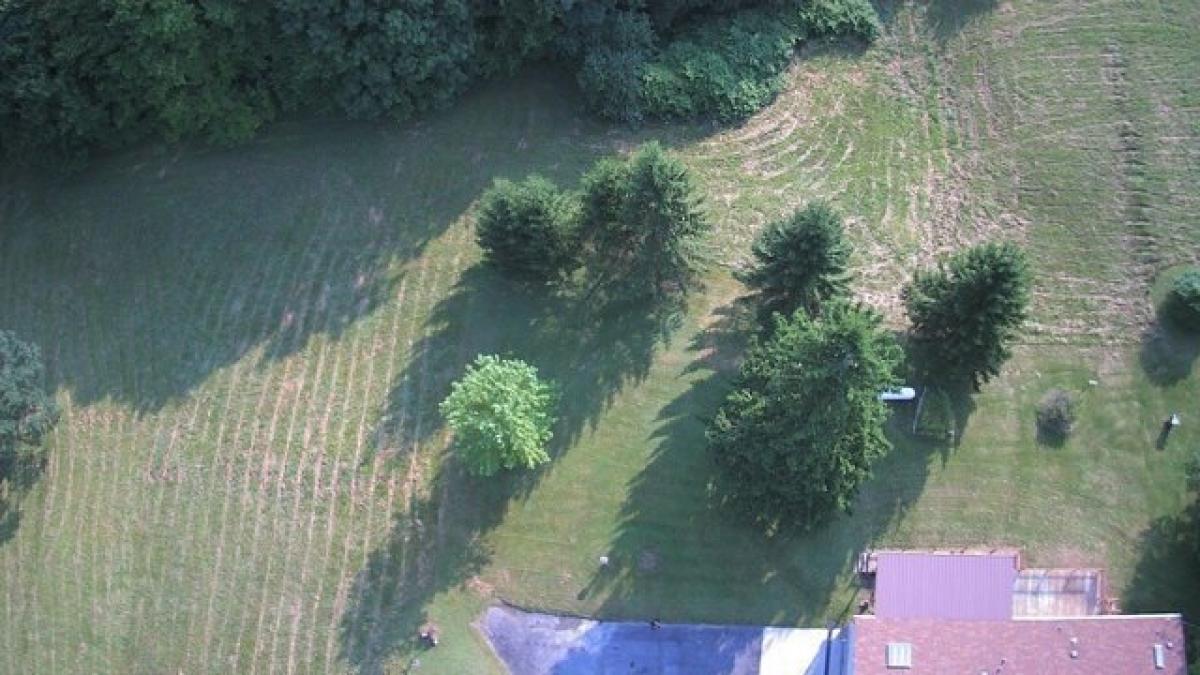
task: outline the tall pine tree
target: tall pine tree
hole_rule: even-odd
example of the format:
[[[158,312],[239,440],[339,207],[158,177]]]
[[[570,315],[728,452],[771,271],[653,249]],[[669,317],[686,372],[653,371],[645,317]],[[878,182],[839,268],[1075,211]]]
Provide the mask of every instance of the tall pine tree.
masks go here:
[[[584,179],[584,230],[590,242],[593,265],[593,282],[627,299],[661,298],[685,291],[698,267],[700,239],[710,228],[697,188],[687,168],[676,158],[666,153],[656,141],[643,146],[625,165],[610,161],[599,162]]]
[[[818,313],[823,303],[849,295],[850,275],[848,271],[851,248],[845,237],[841,216],[827,202],[817,201],[796,212],[789,218],[768,224],[752,247],[757,264],[742,279],[758,292],[760,304],[765,316],[777,312],[787,315],[801,308],[811,315]]]
[[[574,199],[545,178],[535,174],[518,183],[503,179],[498,180],[483,196],[477,226],[477,241],[484,250],[486,259],[508,276],[518,281],[535,284],[560,281],[571,273],[578,263],[575,235],[578,207]]]
[[[726,476],[725,486],[727,498],[770,531],[792,527],[812,528],[839,510],[848,511],[861,484],[870,474],[871,463],[891,449],[882,429],[888,413],[878,393],[895,384],[895,371],[902,355],[893,337],[881,327],[881,317],[870,310],[839,301],[829,305],[817,320],[800,311],[787,318],[778,314],[770,338],[751,347],[737,382],[708,430],[710,446]]]
[[[905,293],[906,308],[912,324],[912,335],[925,376],[950,384],[968,383],[975,389],[996,375],[1010,355],[1010,346],[1026,317],[1030,281],[1029,266],[1024,252],[1013,243],[983,243],[956,254],[933,269],[918,271]]]

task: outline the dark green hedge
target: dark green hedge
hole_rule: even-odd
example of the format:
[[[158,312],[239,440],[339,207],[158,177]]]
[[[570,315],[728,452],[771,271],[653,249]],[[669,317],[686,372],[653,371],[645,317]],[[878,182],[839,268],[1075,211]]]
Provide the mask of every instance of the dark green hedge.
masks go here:
[[[586,97],[597,113],[611,118],[712,117],[727,121],[748,115],[774,97],[795,44],[807,33],[847,32],[870,38],[878,24],[868,0],[260,0],[0,0],[0,155],[83,159],[91,150],[115,148],[146,139],[198,138],[217,143],[240,142],[283,112],[317,109],[357,118],[405,118],[451,102],[477,79],[510,72],[531,59],[550,58],[575,64]]]
[[[783,76],[797,46],[808,37],[845,35],[868,41],[876,37],[880,28],[878,16],[869,0],[807,0],[800,2],[766,2],[763,7],[716,15],[703,15],[683,24],[657,53],[642,39],[608,40],[585,58],[579,84],[599,104],[592,106],[602,115],[621,120],[710,118],[723,122],[741,121],[771,102],[783,87]]]

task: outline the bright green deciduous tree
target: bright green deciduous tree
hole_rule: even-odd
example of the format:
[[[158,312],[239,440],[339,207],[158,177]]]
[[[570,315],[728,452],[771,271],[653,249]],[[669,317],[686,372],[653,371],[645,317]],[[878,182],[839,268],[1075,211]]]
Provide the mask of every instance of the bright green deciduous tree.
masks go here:
[[[19,340],[13,332],[0,329],[0,451],[11,449],[15,443],[37,444],[58,420],[59,412],[57,405],[45,392],[43,383],[44,371],[40,351],[35,345]]]
[[[851,248],[845,237],[841,216],[827,202],[817,201],[796,212],[789,218],[770,223],[752,246],[757,265],[743,276],[746,283],[758,291],[762,308],[768,316],[773,312],[789,314],[801,308],[810,314],[818,313],[823,303],[848,296],[850,275],[848,271]]]
[[[838,302],[829,305],[820,318],[814,319],[799,311],[789,317],[777,316],[774,330],[768,340],[752,345],[738,379],[708,431],[711,448],[726,477],[728,499],[771,531],[795,526],[808,529],[822,522],[839,510],[848,511],[861,483],[870,475],[871,463],[891,449],[882,429],[888,413],[878,394],[896,383],[895,372],[902,353],[890,334],[881,328],[879,315],[867,309]]]
[[[512,278],[526,283],[542,283],[560,280],[574,269],[578,260],[575,234],[578,210],[576,201],[544,177],[533,175],[518,183],[501,179],[483,196],[477,227],[477,240],[490,263]]]
[[[536,368],[519,360],[505,360],[493,355],[479,355],[460,381],[453,383],[451,394],[440,404],[440,409],[455,436],[455,449],[470,472],[488,477],[502,469],[533,468],[550,460],[545,447],[552,435],[551,428],[555,422],[553,411],[557,401],[557,394],[553,384],[540,380]]]
[[[1030,273],[1025,253],[1013,243],[983,243],[958,253],[934,269],[918,271],[905,293],[907,311],[912,323],[912,334],[921,364],[927,375],[951,383],[970,383],[975,389],[998,373],[1001,366],[1010,356],[1010,346],[1025,319],[1029,298]]]

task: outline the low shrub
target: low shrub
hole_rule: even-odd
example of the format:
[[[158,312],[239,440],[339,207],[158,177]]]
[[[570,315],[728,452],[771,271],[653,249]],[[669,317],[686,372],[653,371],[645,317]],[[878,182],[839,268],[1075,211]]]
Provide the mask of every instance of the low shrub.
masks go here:
[[[683,26],[663,49],[655,53],[651,28],[633,16],[618,18],[608,37],[586,51],[578,78],[591,107],[605,117],[629,120],[645,117],[663,119],[711,118],[728,123],[745,119],[771,102],[784,86],[783,77],[797,45],[808,35],[848,35],[871,41],[879,34],[879,19],[869,0],[811,0],[799,6],[787,3],[724,14],[699,16],[692,24]]]
[[[1180,275],[1174,280],[1165,300],[1164,309],[1168,317],[1181,327],[1192,329],[1200,329],[1200,270],[1190,270]]]
[[[659,118],[711,117],[726,122],[744,119],[769,103],[782,89],[783,75],[801,35],[793,18],[784,12],[748,11],[709,20],[680,35],[657,58],[646,64],[641,80],[641,93],[646,115]]]
[[[920,437],[940,441],[953,439],[956,434],[956,418],[952,402],[948,393],[942,389],[935,387],[930,387],[925,393],[919,406],[918,414],[914,424],[914,434]]]
[[[1064,442],[1070,435],[1076,418],[1075,403],[1070,393],[1064,390],[1056,388],[1047,391],[1037,405],[1037,425],[1039,438],[1046,442],[1057,444]]]
[[[869,0],[808,0],[800,10],[800,17],[810,35],[846,35],[858,37],[869,41],[875,39],[880,31],[880,21],[877,13]]]

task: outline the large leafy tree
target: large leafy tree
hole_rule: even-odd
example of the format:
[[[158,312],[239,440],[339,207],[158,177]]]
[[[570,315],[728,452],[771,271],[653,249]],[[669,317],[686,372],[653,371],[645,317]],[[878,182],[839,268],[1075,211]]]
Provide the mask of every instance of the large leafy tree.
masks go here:
[[[50,149],[57,156],[78,157],[91,146],[116,147],[153,135],[170,140],[198,136],[221,142],[245,139],[275,113],[274,91],[288,79],[278,66],[291,45],[275,36],[269,4],[218,0],[199,3],[182,0],[147,0],[139,3],[116,0],[63,0],[51,3],[28,0],[0,1],[0,147],[11,153]]]
[[[918,271],[905,293],[906,308],[912,324],[912,333],[921,365],[927,376],[952,382],[968,383],[976,389],[998,373],[1001,366],[1010,356],[1010,346],[1026,317],[1030,279],[1029,266],[1024,252],[1013,243],[983,243],[958,253],[931,270]]]
[[[534,367],[519,360],[505,360],[493,355],[479,355],[459,382],[453,383],[451,392],[439,407],[455,437],[455,449],[468,469],[477,475],[490,476],[502,469],[533,468],[550,460],[545,448],[551,437],[557,395],[553,384],[542,381]]]
[[[316,78],[332,90],[340,108],[353,118],[374,118],[386,115],[399,118],[444,105],[460,93],[476,73],[476,37],[468,0],[277,0],[284,34],[303,38],[313,58],[305,62]]]
[[[487,260],[506,274],[522,282],[541,283],[559,280],[573,270],[578,260],[575,233],[578,209],[576,201],[545,178],[534,175],[519,183],[501,179],[483,196],[477,226],[477,241],[484,250]]]
[[[584,178],[584,230],[591,243],[594,281],[627,298],[660,298],[686,290],[698,267],[700,256],[699,243],[710,228],[698,189],[686,167],[655,141],[641,147],[626,164],[610,160],[598,163]]]
[[[851,248],[845,237],[841,216],[827,202],[817,201],[796,212],[789,218],[770,223],[752,246],[756,264],[743,278],[747,284],[758,291],[762,309],[768,315],[774,312],[790,314],[799,308],[816,315],[824,302],[848,296],[850,275],[848,269]]]
[[[888,414],[877,394],[895,383],[895,372],[902,355],[892,336],[881,328],[878,314],[842,301],[830,304],[819,319],[798,311],[789,317],[778,316],[770,338],[751,347],[735,385],[708,430],[710,446],[724,472],[728,499],[772,531],[789,527],[812,528],[839,510],[848,511],[861,483],[870,475],[871,463],[891,448],[882,428]]]
[[[0,451],[10,450],[16,443],[37,444],[58,420],[59,412],[57,405],[46,393],[44,387],[44,367],[39,349],[35,345],[22,341],[11,331],[0,330]]]

